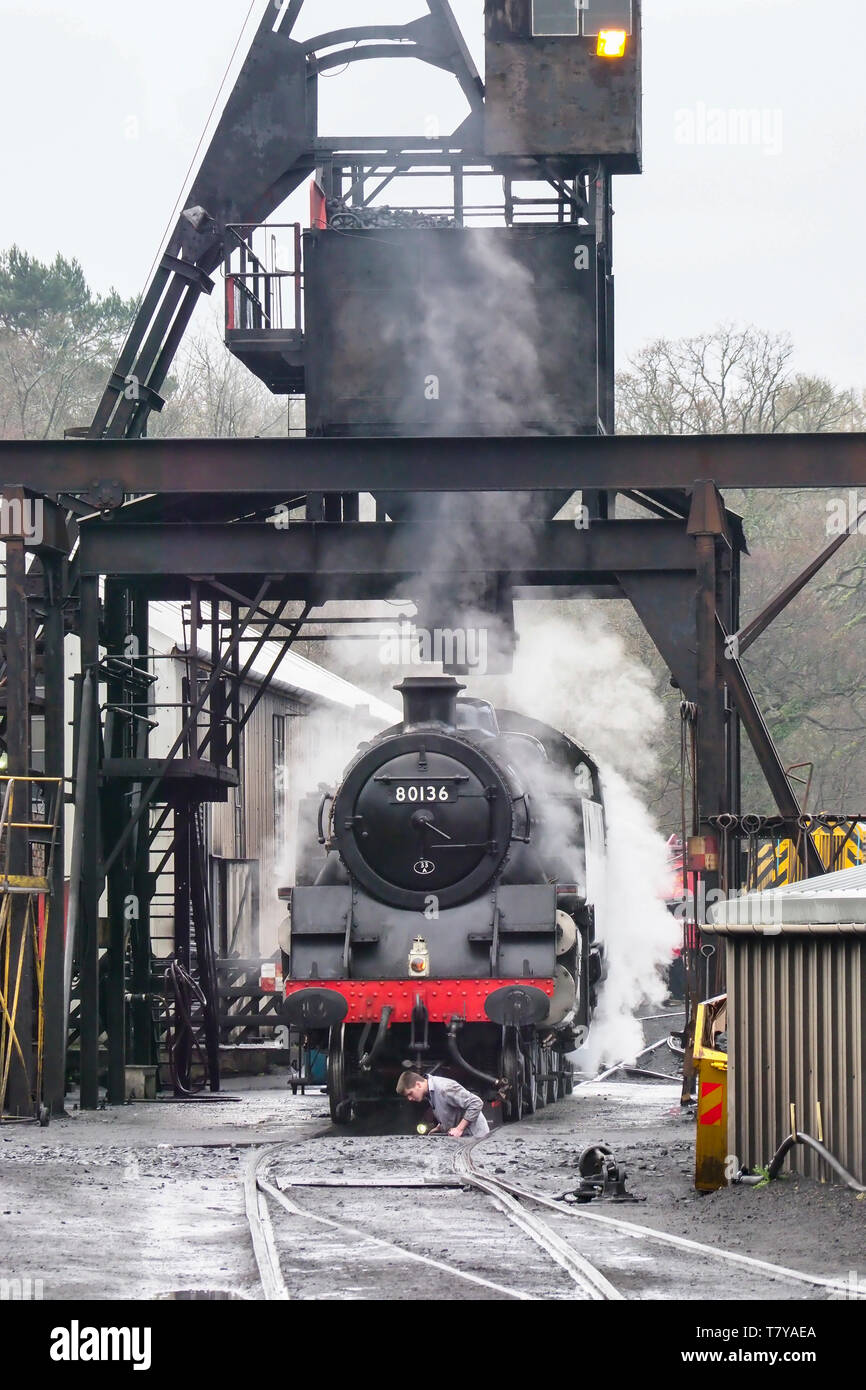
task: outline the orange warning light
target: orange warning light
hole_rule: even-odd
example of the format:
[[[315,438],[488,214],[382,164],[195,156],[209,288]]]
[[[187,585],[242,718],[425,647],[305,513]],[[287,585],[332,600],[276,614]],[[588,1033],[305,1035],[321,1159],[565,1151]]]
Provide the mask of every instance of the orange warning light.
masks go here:
[[[598,56],[609,58],[622,58],[626,52],[627,34],[625,30],[609,29],[611,30],[601,30],[598,35],[597,50]]]

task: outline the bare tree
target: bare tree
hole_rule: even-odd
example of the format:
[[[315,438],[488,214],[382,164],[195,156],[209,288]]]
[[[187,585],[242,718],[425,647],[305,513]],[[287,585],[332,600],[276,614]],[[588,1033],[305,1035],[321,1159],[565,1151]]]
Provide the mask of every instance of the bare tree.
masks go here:
[[[176,374],[166,388],[167,403],[161,414],[151,418],[150,434],[162,437],[236,438],[288,434],[289,408],[285,398],[274,395],[228,351],[221,338],[220,326],[215,318],[206,317],[187,341],[180,356]]]
[[[866,710],[859,634],[866,615],[866,567],[861,538],[855,536],[757,641],[743,663],[786,763],[813,762],[810,809],[866,811]],[[822,378],[796,372],[790,338],[755,328],[726,325],[700,337],[651,343],[634,357],[618,379],[619,431],[650,434],[823,432],[862,429],[864,422],[863,398]],[[754,615],[828,544],[828,492],[819,491],[728,492],[727,505],[743,515],[751,556],[743,566],[743,621]],[[657,672],[659,694],[668,700],[672,721],[654,796],[660,815],[675,818],[678,781],[678,732],[666,674],[644,637],[628,639]],[[771,811],[770,798],[754,759],[747,753],[744,763],[744,803],[747,809]]]
[[[860,429],[863,418],[863,405],[854,392],[836,389],[828,380],[793,371],[794,346],[787,334],[772,334],[758,328],[723,325],[706,335],[675,340],[660,339],[644,347],[617,378],[618,428],[621,433],[694,434],[813,432]]]

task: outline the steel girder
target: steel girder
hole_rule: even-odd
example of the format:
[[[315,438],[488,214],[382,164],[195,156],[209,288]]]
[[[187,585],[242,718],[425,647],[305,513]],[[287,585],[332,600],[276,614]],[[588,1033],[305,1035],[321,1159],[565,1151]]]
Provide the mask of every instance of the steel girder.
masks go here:
[[[470,547],[458,554],[435,523],[297,523],[282,531],[264,523],[221,525],[141,525],[95,521],[81,525],[80,572],[84,575],[110,574],[135,582],[146,580],[162,593],[185,593],[190,575],[274,576],[274,592],[295,589],[299,597],[312,582],[323,597],[356,597],[362,590],[388,596],[396,584],[426,577],[484,573],[517,585],[543,586],[584,583],[613,583],[618,572],[693,571],[695,567],[695,546],[681,522],[623,520],[594,522],[584,531],[567,522],[538,523],[522,550],[506,534],[493,550]]]
[[[156,493],[170,495],[267,494],[279,499],[310,492],[457,492],[602,489],[625,490],[690,489],[700,480],[712,480],[720,488],[866,488],[866,433],[710,436],[609,436],[251,439],[198,439],[26,441],[0,441],[0,489],[19,484],[52,498],[65,494],[89,498],[97,508],[119,507],[125,495]]]

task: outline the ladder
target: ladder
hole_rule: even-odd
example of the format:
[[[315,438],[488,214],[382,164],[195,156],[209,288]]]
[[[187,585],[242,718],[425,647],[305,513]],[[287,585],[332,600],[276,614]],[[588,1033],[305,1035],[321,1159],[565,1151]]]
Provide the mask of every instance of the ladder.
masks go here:
[[[0,1122],[18,1119],[38,1119],[42,1125],[49,1123],[42,1093],[45,1021],[44,978],[47,940],[51,925],[51,868],[63,799],[63,779],[38,776],[0,776],[2,807],[0,814]],[[13,1059],[17,1057],[25,1077],[31,1078],[30,1095],[32,1115],[6,1115],[6,1105]],[[30,868],[40,870],[26,875],[10,872],[10,855],[13,832],[28,832]],[[32,963],[33,1011],[30,1006],[28,966]],[[25,899],[22,913],[20,899]]]

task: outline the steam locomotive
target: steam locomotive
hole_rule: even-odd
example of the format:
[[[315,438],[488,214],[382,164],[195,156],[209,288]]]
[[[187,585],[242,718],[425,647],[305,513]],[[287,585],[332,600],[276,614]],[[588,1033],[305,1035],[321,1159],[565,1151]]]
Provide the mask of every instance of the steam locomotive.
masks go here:
[[[605,857],[605,822],[598,768],[585,751],[548,725],[475,698],[458,697],[465,688],[451,676],[404,679],[402,721],[360,748],[336,790],[315,798],[302,813],[295,887],[280,892],[290,909],[281,929],[287,1022],[304,1033],[309,1046],[327,1048],[328,1090],[333,1121],[347,1124],[365,1103],[393,1098],[396,1078],[403,1068],[449,1071],[514,1119],[571,1091],[574,1073],[567,1055],[586,1038],[605,968],[603,933]]]

